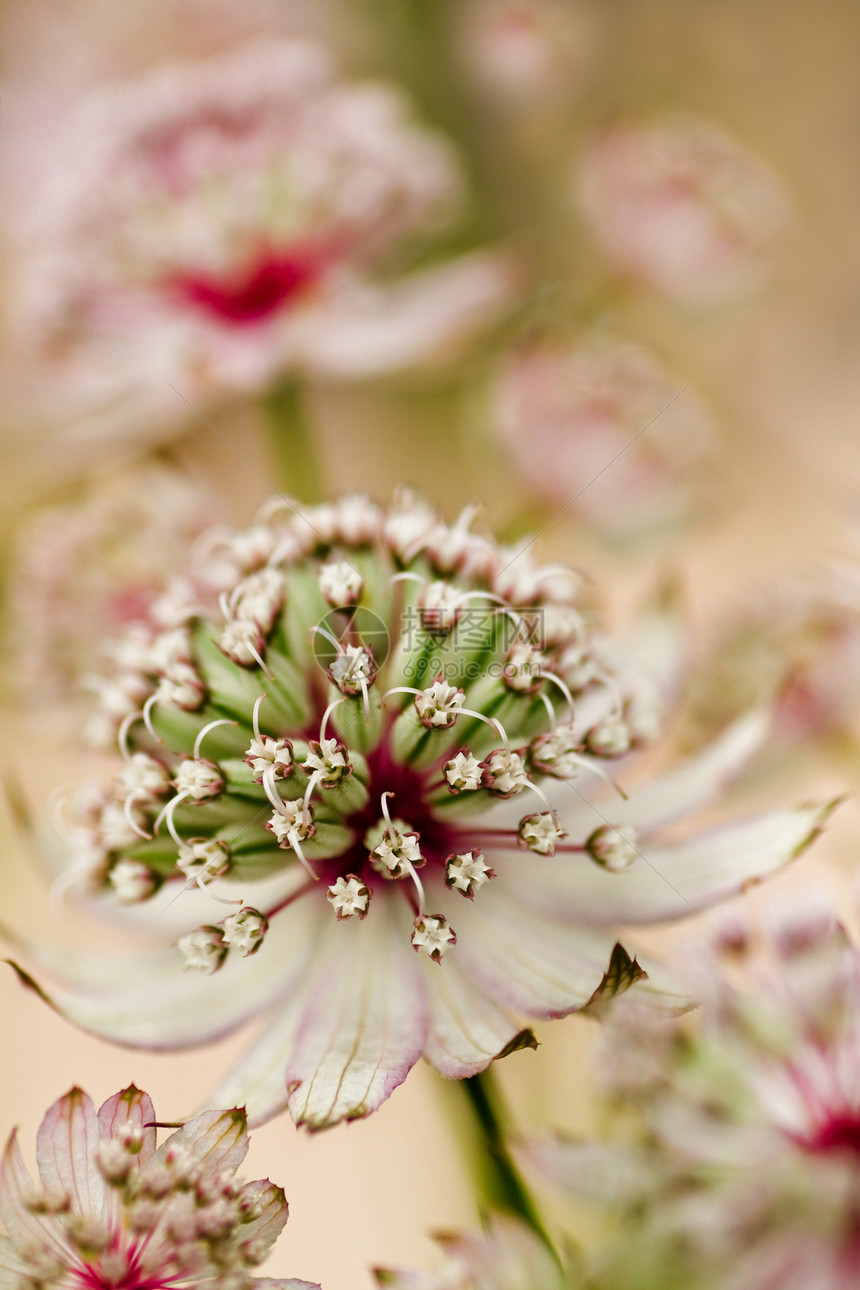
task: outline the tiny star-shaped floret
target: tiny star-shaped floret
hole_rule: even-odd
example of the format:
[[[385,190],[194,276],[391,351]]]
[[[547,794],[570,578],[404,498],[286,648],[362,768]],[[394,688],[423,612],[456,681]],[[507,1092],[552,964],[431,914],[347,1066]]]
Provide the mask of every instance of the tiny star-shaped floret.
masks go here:
[[[496,875],[494,870],[486,865],[483,854],[477,851],[471,851],[450,856],[446,862],[446,885],[454,888],[470,899],[474,899],[475,892]]]
[[[509,652],[501,675],[505,685],[514,692],[525,693],[535,691],[541,683],[543,656],[540,651],[526,642],[519,642],[514,644]]]
[[[224,787],[224,781],[219,769],[214,763],[200,759],[187,758],[179,766],[174,783],[178,792],[192,801],[202,801],[218,795]]]
[[[558,827],[555,813],[549,811],[526,816],[520,822],[518,830],[520,839],[523,845],[540,855],[554,855],[557,842],[561,841],[567,834]]]
[[[506,749],[497,749],[483,763],[483,783],[492,792],[501,797],[508,797],[520,792],[529,780],[522,755],[517,752]]]
[[[356,915],[361,920],[367,915],[372,891],[354,874],[339,877],[328,889],[327,896],[339,921]]]
[[[268,920],[260,911],[247,905],[236,913],[228,915],[221,923],[223,939],[230,948],[241,952],[244,958],[254,954],[262,944],[268,929]]]
[[[265,639],[258,625],[254,620],[234,619],[223,628],[218,640],[219,647],[229,658],[238,663],[247,666],[259,665],[259,661],[265,646]]]
[[[224,875],[229,870],[231,863],[231,853],[228,844],[217,839],[192,839],[180,847],[177,866],[187,877],[199,882],[205,882]]]
[[[414,701],[417,712],[422,724],[429,728],[449,728],[453,725],[464,702],[464,691],[448,684],[440,679],[416,695]]]
[[[134,904],[146,900],[153,894],[156,884],[154,876],[144,863],[124,856],[115,862],[109,873],[108,880],[118,900],[123,904]]]
[[[447,633],[456,625],[462,604],[462,592],[449,582],[441,580],[429,584],[423,591],[420,602],[420,618],[422,627],[429,632]]]
[[[212,975],[222,966],[228,951],[221,929],[215,926],[203,926],[178,939],[178,947],[184,958],[186,969]]]
[[[613,758],[621,756],[628,752],[631,746],[631,735],[629,725],[620,717],[608,717],[589,730],[585,740],[588,751],[594,755],[606,758]]]
[[[425,860],[420,850],[418,834],[413,831],[404,833],[390,830],[370,852],[370,862],[373,868],[385,877],[394,879],[404,877],[413,870],[424,865]]]
[[[291,742],[285,739],[277,739],[264,735],[252,739],[246,752],[245,761],[251,769],[254,782],[260,783],[265,771],[272,771],[274,779],[286,778],[294,767],[293,749]]]
[[[461,751],[445,764],[444,774],[452,792],[473,791],[481,787],[483,772],[481,763],[469,751]]]
[[[608,824],[597,828],[586,841],[586,851],[595,862],[611,872],[621,872],[629,868],[639,858],[636,830],[630,826],[616,826]]]
[[[117,783],[120,789],[127,794],[133,794],[139,800],[159,797],[169,790],[171,782],[170,771],[162,762],[146,753],[138,751],[132,754],[127,760],[118,778]]]
[[[376,665],[370,652],[363,646],[348,644],[332,663],[329,672],[332,681],[343,694],[353,696],[359,693],[373,681],[376,671]]]
[[[572,726],[559,725],[555,730],[536,739],[531,746],[531,756],[533,764],[543,773],[562,779],[573,778],[581,767],[582,750],[580,741],[576,735]]]
[[[423,951],[438,964],[449,948],[456,943],[456,934],[449,926],[446,919],[442,916],[424,915],[415,919],[411,942],[416,951]]]
[[[343,743],[334,738],[327,738],[319,742],[311,742],[309,753],[302,764],[305,771],[316,776],[319,783],[328,787],[336,785],[351,773],[352,767],[348,758],[348,751]]]
[[[328,603],[333,607],[352,606],[360,600],[364,586],[364,579],[357,570],[344,559],[327,563],[321,566],[318,573],[318,583],[320,591]]]
[[[288,848],[293,847],[295,841],[303,841],[312,837],[316,830],[314,819],[314,806],[310,802],[306,808],[300,798],[283,801],[282,808],[273,812],[265,827],[272,832],[281,847]]]

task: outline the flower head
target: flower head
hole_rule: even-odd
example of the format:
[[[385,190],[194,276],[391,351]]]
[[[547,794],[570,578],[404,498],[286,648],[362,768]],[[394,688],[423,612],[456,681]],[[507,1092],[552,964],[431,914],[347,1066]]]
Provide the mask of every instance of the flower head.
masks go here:
[[[860,1185],[860,1069],[856,1058],[860,1027],[860,951],[818,896],[806,892],[791,904],[772,907],[756,921],[737,913],[720,919],[705,946],[695,945],[695,981],[704,1003],[694,1019],[671,1019],[623,1000],[610,1010],[599,1062],[601,1084],[641,1117],[639,1137],[631,1143],[628,1124],[623,1143],[554,1143],[533,1149],[538,1161],[555,1178],[581,1191],[597,1182],[601,1198],[614,1206],[625,1233],[615,1247],[623,1265],[633,1268],[642,1250],[661,1250],[667,1266],[682,1270],[678,1284],[796,1290],[814,1285],[836,1290],[855,1284],[860,1271],[856,1199]]]
[[[126,86],[101,91],[88,103],[78,127],[87,145],[74,150],[76,171],[53,177],[56,192],[37,236],[31,272],[33,329],[47,358],[83,379],[108,359],[124,378],[183,377],[183,389],[256,388],[283,371],[299,368],[349,375],[403,365],[447,348],[498,308],[508,292],[509,267],[492,256],[469,256],[391,287],[374,286],[367,275],[412,236],[434,232],[458,207],[463,184],[456,160],[443,138],[413,123],[398,91],[380,84],[350,84],[339,80],[324,49],[298,40],[252,41],[209,59],[160,67]]]
[[[656,356],[639,345],[586,334],[570,344],[542,342],[512,355],[499,375],[493,393],[493,420],[516,466],[536,496],[567,506],[573,497],[577,511],[598,530],[617,537],[685,519],[701,484],[714,439],[712,420],[704,404],[682,379],[665,368]]]
[[[134,919],[180,935],[177,945],[141,962],[130,950],[93,990],[91,968],[67,963],[71,984],[51,993],[56,1006],[87,1028],[125,1043],[171,1047],[200,1042],[268,1013],[262,1037],[220,1088],[214,1100],[244,1102],[257,1120],[288,1106],[296,1121],[317,1127],[370,1112],[384,1100],[422,1054],[449,1077],[483,1070],[521,1031],[523,1018],[556,1017],[588,1005],[610,977],[615,989],[642,974],[617,943],[617,923],[665,921],[722,898],[789,858],[813,832],[819,811],[786,812],[683,843],[659,840],[661,825],[710,798],[753,750],[766,728],[759,715],[742,721],[697,758],[624,801],[605,768],[655,737],[659,666],[615,656],[577,605],[579,577],[561,565],[543,566],[472,531],[472,511],[451,526],[405,494],[386,511],[360,497],[298,512],[285,504],[267,506],[258,525],[270,535],[266,543],[236,535],[235,550],[257,552],[231,589],[193,608],[182,626],[185,688],[172,685],[176,664],[157,627],[137,681],[145,698],[117,732],[122,762],[113,784],[89,797],[80,827],[84,863],[69,860],[59,882],[86,894],[113,917],[134,901]],[[321,575],[335,557],[361,571],[361,602],[332,610]],[[254,656],[238,659],[223,630],[236,621],[253,623],[258,633]],[[427,587],[445,580],[455,612],[426,621],[422,606]],[[522,643],[541,658],[528,675]],[[278,596],[248,594],[262,582]]]
[[[3,1240],[4,1283],[14,1290],[37,1286],[52,1290],[146,1290],[179,1284],[190,1287],[213,1285],[249,1290],[258,1283],[252,1273],[265,1258],[287,1221],[287,1205],[282,1190],[265,1179],[243,1184],[234,1177],[249,1147],[244,1111],[209,1111],[194,1117],[157,1148],[155,1114],[149,1096],[132,1086],[110,1097],[97,1112],[89,1096],[76,1087],[55,1103],[46,1114],[37,1135],[38,1186],[32,1182],[13,1132],[0,1165],[0,1216],[8,1234]],[[268,1280],[259,1283],[273,1290],[314,1290],[307,1282]]]
[[[620,122],[595,140],[579,165],[576,181],[578,204],[600,246],[618,268],[684,304],[711,304],[743,294],[759,282],[773,244],[788,222],[788,201],[780,180],[763,161],[711,121],[683,115],[670,115],[649,120]]]

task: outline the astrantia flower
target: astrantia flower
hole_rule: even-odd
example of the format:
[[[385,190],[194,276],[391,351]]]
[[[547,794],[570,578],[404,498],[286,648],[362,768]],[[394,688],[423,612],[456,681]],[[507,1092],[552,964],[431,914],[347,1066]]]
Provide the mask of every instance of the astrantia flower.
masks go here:
[[[6,643],[16,687],[43,702],[67,696],[84,674],[100,666],[99,651],[102,643],[142,616],[163,585],[165,574],[184,566],[193,539],[218,518],[220,506],[214,496],[183,473],[153,464],[106,475],[82,497],[33,512],[17,529],[9,568],[6,601]],[[216,582],[221,575],[216,551],[206,572]],[[120,718],[135,707],[135,695],[129,694]]]
[[[474,0],[462,13],[462,39],[464,59],[475,80],[495,97],[521,106],[524,101],[546,101],[547,95],[581,91],[593,61],[594,43],[593,18],[585,6],[565,0]]]
[[[392,1290],[561,1290],[571,1285],[541,1239],[520,1221],[494,1216],[484,1232],[435,1236],[446,1257],[444,1265],[435,1272],[429,1273],[402,1270],[376,1269],[377,1284]]]
[[[537,566],[526,549],[508,550],[471,531],[469,511],[451,526],[406,494],[384,511],[362,496],[298,512],[277,500],[247,533],[220,536],[243,571],[216,604],[173,598],[173,618],[138,626],[140,709],[120,724],[122,767],[112,784],[89,796],[78,830],[64,829],[67,862],[59,883],[91,892],[99,909],[117,912],[141,898],[131,914],[180,941],[152,956],[130,951],[111,967],[34,948],[31,953],[74,984],[51,992],[55,1005],[87,1029],[128,1044],[169,1048],[201,1043],[265,1014],[262,1036],[213,1098],[245,1104],[258,1121],[288,1105],[295,1121],[317,1127],[374,1110],[423,1054],[446,1076],[475,1074],[519,1038],[523,1019],[560,1016],[584,1006],[603,988],[627,985],[639,971],[616,942],[616,923],[664,921],[720,899],[790,858],[815,830],[820,811],[789,811],[684,842],[659,841],[660,826],[711,797],[752,751],[765,729],[758,716],[741,722],[699,757],[623,801],[604,768],[654,739],[662,718],[655,683],[624,661],[577,607],[578,575],[562,565]],[[349,588],[349,604],[332,608],[331,587]]]
[[[31,1180],[13,1132],[7,1144],[0,1169],[0,1217],[8,1235],[0,1238],[0,1266],[4,1288],[18,1290],[153,1290],[157,1288],[217,1286],[229,1290],[319,1290],[306,1281],[258,1279],[251,1274],[267,1256],[288,1218],[283,1190],[265,1179],[243,1184],[234,1177],[249,1147],[244,1111],[208,1111],[192,1119],[157,1148],[155,1114],[149,1096],[132,1086],[110,1097],[97,1112],[90,1096],[75,1087],[47,1111],[37,1136],[38,1186]]]
[[[267,40],[244,45],[207,61],[161,67],[128,86],[103,91],[81,111],[82,148],[71,148],[76,170],[54,177],[55,201],[34,237],[36,260],[28,263],[27,282],[45,355],[82,377],[110,366],[118,377],[184,378],[184,394],[201,386],[255,388],[279,372],[296,368],[349,376],[397,367],[446,349],[497,306],[508,290],[508,269],[493,257],[473,256],[387,287],[372,284],[366,273],[413,235],[432,232],[456,209],[462,185],[455,158],[442,138],[410,122],[406,106],[394,90],[377,84],[351,85],[338,81],[325,51],[307,43]]]
[[[714,439],[709,411],[682,378],[668,371],[651,352],[635,344],[586,335],[571,344],[543,343],[513,354],[503,369],[493,392],[493,418],[521,476],[538,496],[575,509],[595,528],[615,535],[639,532],[644,528],[672,524],[688,512]]]
[[[764,161],[734,139],[716,123],[690,116],[671,115],[650,120],[620,122],[595,140],[578,165],[576,188],[579,205],[600,247],[618,268],[685,304],[709,304],[733,298],[759,283],[775,240],[788,222],[788,201],[781,182]]]
[[[622,1002],[611,1014],[600,1063],[601,1081],[644,1120],[637,1146],[626,1131],[623,1144],[547,1144],[534,1152],[549,1174],[579,1191],[597,1187],[622,1221],[615,1254],[628,1269],[635,1267],[643,1250],[661,1251],[666,1264],[682,1272],[678,1284],[750,1290],[850,1290],[860,1279],[858,1204],[860,1181],[860,950],[817,899],[806,893],[795,904],[769,911],[768,920],[724,919],[708,949],[696,944],[697,982],[706,999],[692,1026]]]

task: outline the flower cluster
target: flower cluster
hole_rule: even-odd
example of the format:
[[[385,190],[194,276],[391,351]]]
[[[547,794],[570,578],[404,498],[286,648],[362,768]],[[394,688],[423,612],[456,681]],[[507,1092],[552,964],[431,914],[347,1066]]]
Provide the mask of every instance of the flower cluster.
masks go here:
[[[621,1284],[677,1284],[794,1290],[813,1285],[835,1290],[855,1284],[860,1270],[857,1199],[860,1176],[860,1068],[856,1057],[860,1024],[860,951],[826,907],[806,895],[802,902],[774,907],[757,921],[737,913],[723,919],[706,947],[698,946],[692,969],[704,999],[701,1015],[679,1023],[621,1001],[612,1011],[601,1059],[602,1082],[619,1098],[619,1108],[634,1107],[644,1123],[636,1141],[603,1145],[556,1142],[536,1148],[534,1154],[550,1175],[581,1192],[590,1190],[621,1211],[624,1234],[610,1260]],[[654,1280],[642,1281],[632,1273],[645,1252]]]
[[[561,506],[573,506],[597,530],[618,536],[669,523],[685,517],[715,443],[710,415],[698,396],[644,347],[598,335],[585,335],[571,344],[543,342],[513,354],[501,372],[494,393],[494,420],[521,476],[538,496],[550,498]]]
[[[70,1290],[74,1287],[107,1290],[148,1290],[161,1286],[217,1286],[223,1290],[251,1290],[256,1284],[269,1290],[319,1290],[306,1281],[255,1279],[252,1272],[266,1257],[288,1219],[283,1190],[266,1180],[241,1184],[234,1176],[250,1145],[243,1111],[208,1111],[191,1119],[157,1148],[155,1115],[150,1097],[132,1085],[109,1098],[97,1112],[90,1096],[75,1087],[48,1110],[37,1134],[38,1186],[30,1177],[13,1132],[0,1166],[0,1216],[8,1234],[0,1244],[4,1285],[13,1290]]]
[[[650,120],[619,122],[596,138],[579,164],[575,181],[578,204],[602,250],[617,268],[685,305],[706,305],[734,298],[758,284],[775,241],[787,226],[789,204],[781,182],[767,164],[712,121],[690,115],[672,114]]]
[[[449,526],[421,501],[403,494],[387,510],[358,495],[300,513],[276,498],[249,532],[218,535],[242,570],[219,598],[165,596],[174,613],[136,626],[137,671],[120,645],[115,683],[139,698],[118,729],[122,767],[111,784],[89,796],[60,883],[86,889],[108,913],[127,905],[162,931],[180,922],[179,946],[139,959],[131,951],[96,984],[89,960],[66,961],[52,1001],[82,1026],[125,1043],[168,1047],[202,1043],[252,1017],[271,1014],[259,1040],[214,1096],[217,1104],[241,1102],[258,1121],[288,1105],[296,1121],[315,1127],[366,1114],[383,1101],[423,1053],[445,1076],[467,1077],[523,1041],[522,1019],[564,1015],[643,975],[617,941],[618,924],[665,921],[721,899],[795,855],[817,829],[820,810],[785,811],[681,842],[660,838],[664,825],[712,797],[758,745],[766,726],[760,715],[743,720],[691,761],[625,799],[606,771],[655,739],[663,718],[657,666],[627,662],[578,605],[579,576],[563,565],[536,565],[527,548],[506,549],[473,530],[471,510]]]
[[[421,290],[375,288],[366,281],[365,272],[414,234],[432,231],[457,207],[463,184],[454,155],[442,138],[412,123],[398,91],[378,84],[351,85],[338,80],[325,50],[299,41],[267,41],[249,42],[209,61],[164,66],[128,85],[100,93],[83,113],[79,128],[87,147],[75,150],[75,166],[54,176],[47,215],[32,238],[35,256],[28,275],[33,318],[45,354],[55,360],[104,368],[108,357],[118,372],[185,377],[185,381],[252,390],[282,370],[302,367],[351,374],[404,364],[448,344],[503,299],[508,271],[491,259],[472,256],[417,278]]]

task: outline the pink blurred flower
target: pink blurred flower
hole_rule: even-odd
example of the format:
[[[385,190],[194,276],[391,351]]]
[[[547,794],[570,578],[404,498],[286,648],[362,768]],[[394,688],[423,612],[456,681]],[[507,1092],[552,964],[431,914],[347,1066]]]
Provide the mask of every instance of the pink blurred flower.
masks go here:
[[[618,942],[618,925],[663,922],[711,905],[784,864],[813,837],[827,808],[780,811],[680,841],[666,827],[714,798],[758,747],[768,726],[760,712],[735,724],[699,755],[622,797],[606,772],[657,739],[677,667],[677,618],[671,605],[626,648],[602,637],[578,607],[579,575],[563,565],[536,565],[528,549],[507,549],[471,529],[472,509],[450,526],[418,499],[404,494],[385,510],[360,495],[299,512],[276,498],[248,532],[216,536],[235,561],[234,583],[219,597],[167,595],[145,632],[117,647],[118,678],[138,682],[137,705],[119,726],[120,766],[112,782],[91,792],[54,863],[60,888],[76,890],[94,910],[153,932],[160,944],[151,954],[131,947],[111,961],[38,943],[24,951],[59,983],[49,994],[57,1009],[86,1029],[125,1044],[159,1048],[196,1046],[263,1016],[263,1029],[211,1100],[246,1104],[254,1121],[288,1108],[296,1122],[315,1128],[372,1113],[423,1056],[448,1078],[468,1077],[532,1038],[522,1020],[564,1016],[636,981],[643,972]]]
[[[82,498],[37,510],[21,523],[15,536],[8,576],[5,618],[8,671],[17,691],[43,703],[70,696],[83,675],[104,665],[104,643],[132,622],[146,618],[163,584],[165,574],[186,566],[193,540],[220,517],[224,507],[210,491],[176,469],[151,463],[102,476]],[[210,582],[224,573],[213,559],[205,571]]]
[[[579,88],[592,57],[594,43],[593,16],[585,6],[573,0],[474,0],[464,7],[462,19],[463,56],[476,81],[495,96],[520,102],[525,99],[545,99],[548,94]]]
[[[436,1235],[435,1240],[445,1253],[445,1264],[435,1272],[429,1273],[403,1270],[375,1269],[378,1284],[391,1290],[564,1290],[569,1284],[560,1267],[543,1242],[525,1224],[495,1215],[481,1233]]]
[[[288,1219],[284,1191],[265,1180],[242,1184],[234,1176],[249,1147],[245,1116],[242,1110],[208,1111],[190,1120],[156,1149],[156,1116],[149,1096],[132,1086],[110,1097],[97,1113],[90,1096],[75,1087],[46,1113],[37,1136],[38,1185],[32,1183],[13,1132],[0,1165],[0,1215],[8,1235],[0,1240],[0,1260],[4,1285],[16,1290],[34,1287],[147,1290],[162,1286],[219,1287],[229,1290],[319,1290],[306,1281],[258,1279],[250,1273],[264,1260]]]
[[[686,517],[702,483],[714,440],[711,418],[703,402],[649,350],[632,343],[586,334],[570,344],[542,342],[512,354],[496,382],[493,399],[493,417],[519,475],[538,497],[577,513],[597,529],[615,536],[637,534],[646,529],[669,527]]]
[[[580,1193],[592,1193],[613,1207],[620,1226],[609,1258],[631,1271],[648,1251],[681,1273],[676,1283],[746,1290],[850,1290],[860,1278],[860,1234],[857,1220],[860,1150],[860,952],[818,891],[806,891],[755,919],[738,912],[722,916],[705,941],[689,946],[689,978],[703,1003],[699,1017],[680,1022],[621,1000],[611,1011],[598,1064],[602,1086],[642,1117],[641,1133],[604,1144],[556,1141],[534,1147],[530,1154],[550,1177]],[[621,1284],[641,1284],[634,1276]]]
[[[789,203],[781,181],[767,163],[712,121],[681,114],[620,122],[597,137],[578,164],[575,179],[575,196],[591,231],[604,253],[617,268],[685,305],[710,305],[744,294],[760,282],[777,238],[788,223]]]
[[[397,91],[380,84],[351,85],[338,79],[325,52],[316,45],[261,39],[209,60],[161,66],[132,83],[96,94],[81,110],[67,166],[57,167],[23,267],[33,333],[47,358],[67,381],[101,398],[143,379],[180,381],[185,395],[208,389],[256,389],[281,371],[299,369],[351,376],[390,369],[445,353],[499,309],[511,287],[511,269],[505,257],[475,253],[433,269],[386,284],[367,279],[369,271],[391,266],[409,238],[434,232],[449,220],[459,203],[463,181],[452,150],[440,136],[413,123]],[[398,338],[396,316],[405,311],[408,336]]]

